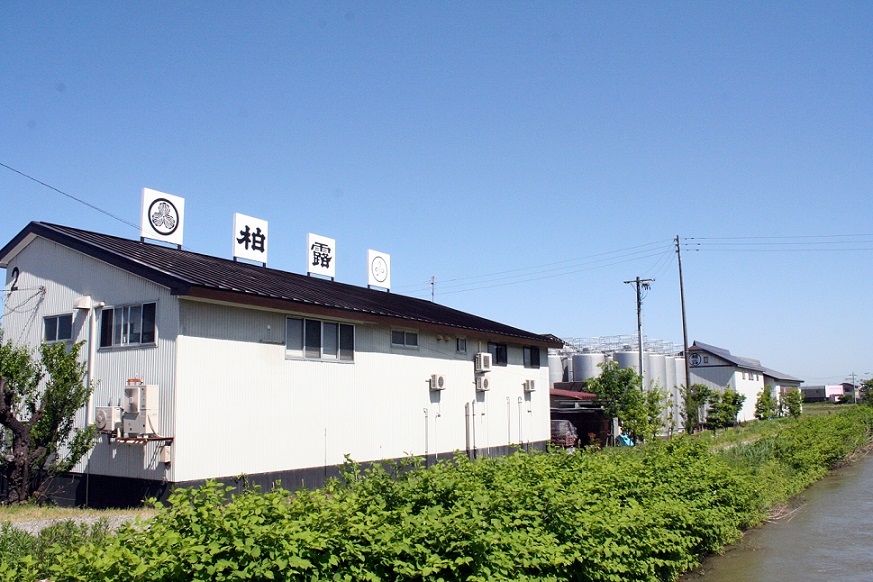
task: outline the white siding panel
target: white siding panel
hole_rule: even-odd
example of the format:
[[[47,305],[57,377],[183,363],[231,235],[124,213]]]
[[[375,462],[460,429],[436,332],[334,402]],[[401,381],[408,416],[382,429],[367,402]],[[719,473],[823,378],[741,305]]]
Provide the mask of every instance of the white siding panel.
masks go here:
[[[476,393],[472,353],[456,355],[454,342],[420,334],[418,349],[391,347],[389,328],[357,324],[355,363],[287,359],[278,337],[273,336],[274,343],[265,343],[262,336],[267,321],[277,324],[274,313],[187,302],[182,302],[183,330],[201,335],[180,337],[177,346],[180,364],[177,389],[176,479],[181,481],[214,477],[336,465],[347,455],[359,462],[466,449],[468,408],[475,428],[475,447],[481,449],[520,442],[543,441],[549,439],[548,368],[526,369],[517,364],[499,368],[489,374],[493,387],[488,393]],[[433,373],[445,374],[447,386],[443,392],[431,391],[428,382]],[[522,387],[526,379],[536,380],[540,390],[526,395]],[[521,346],[511,349],[521,361]],[[218,338],[233,334],[235,341]]]
[[[95,406],[119,403],[127,378],[140,377],[147,383],[160,385],[160,421],[163,433],[172,435],[173,421],[172,393],[175,355],[175,337],[178,326],[177,300],[166,289],[137,276],[50,241],[37,237],[9,264],[8,273],[16,266],[20,268],[19,289],[6,300],[5,310],[15,309],[3,318],[6,337],[36,347],[42,339],[42,320],[45,316],[73,312],[73,303],[79,296],[90,295],[94,302],[104,302],[107,306],[156,301],[157,345],[128,348],[97,349],[94,364],[95,386],[93,400]],[[158,444],[152,443],[144,447],[108,443],[104,438],[74,470],[78,472],[150,479],[172,479],[172,471],[157,461]],[[89,312],[77,311],[74,315],[74,333],[76,341],[89,339]],[[45,293],[28,301],[18,300],[34,294],[39,286],[45,287]],[[97,318],[95,342],[99,342],[99,309],[92,311]],[[80,427],[85,418],[84,411],[76,417]],[[88,357],[88,344],[82,350],[83,361]]]

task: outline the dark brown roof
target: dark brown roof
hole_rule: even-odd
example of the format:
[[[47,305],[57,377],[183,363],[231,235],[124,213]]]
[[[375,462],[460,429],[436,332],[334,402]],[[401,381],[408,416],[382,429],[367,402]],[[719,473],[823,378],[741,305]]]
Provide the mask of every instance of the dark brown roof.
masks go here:
[[[41,222],[32,222],[0,250],[0,266],[4,267],[29,237],[39,236],[71,248],[169,288],[174,295],[198,297],[234,303],[343,316],[353,319],[378,320],[385,318],[405,321],[410,327],[453,328],[456,332],[505,337],[551,347],[560,347],[551,336],[536,334],[463,312],[429,301],[308,276],[158,245]]]

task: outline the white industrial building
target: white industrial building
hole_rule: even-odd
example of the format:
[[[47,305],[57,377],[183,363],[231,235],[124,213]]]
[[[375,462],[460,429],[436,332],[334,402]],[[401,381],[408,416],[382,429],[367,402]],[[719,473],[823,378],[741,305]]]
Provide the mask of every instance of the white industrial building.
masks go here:
[[[82,354],[95,387],[91,404],[79,413],[76,423],[98,423],[105,435],[65,483],[65,502],[116,504],[134,503],[145,496],[165,497],[174,486],[195,485],[214,478],[230,482],[243,475],[251,482],[267,485],[280,478],[284,487],[319,487],[348,456],[361,463],[417,455],[432,459],[462,450],[473,456],[507,453],[513,445],[541,446],[550,439],[547,349],[562,345],[553,337],[536,334],[419,299],[143,242],[34,221],[0,250],[0,266],[6,268],[5,338],[35,347],[42,341],[87,341]]]
[[[759,360],[732,355],[729,350],[696,341],[688,349],[688,359],[692,384],[703,384],[720,393],[727,387],[746,397],[738,418],[740,422],[754,419],[755,406],[758,395],[765,387],[770,386],[778,400],[789,390],[798,389],[803,381],[786,374],[762,366]]]

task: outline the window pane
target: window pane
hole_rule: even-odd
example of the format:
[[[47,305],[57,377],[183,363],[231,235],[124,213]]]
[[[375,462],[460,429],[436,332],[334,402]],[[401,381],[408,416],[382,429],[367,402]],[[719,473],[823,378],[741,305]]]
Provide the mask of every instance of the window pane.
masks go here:
[[[57,337],[57,333],[58,321],[57,317],[48,317],[44,319],[44,337],[46,342],[56,341]]]
[[[405,346],[418,346],[418,334],[414,332],[405,332]]]
[[[338,352],[338,327],[337,323],[325,322],[323,324],[323,358],[336,359]]]
[[[129,320],[128,325],[128,342],[132,344],[136,344],[140,343],[141,339],[142,311],[142,307],[139,305],[128,307]]]
[[[303,356],[303,319],[289,318],[286,321],[286,350],[296,355]]]
[[[488,351],[492,354],[493,364],[496,365],[507,365],[507,344],[488,343]]]
[[[540,365],[539,352],[539,348],[535,347],[523,347],[524,365],[525,367],[538,368]]]
[[[113,345],[121,345],[126,342],[123,341],[126,334],[125,316],[126,308],[114,308],[114,322]]]
[[[464,338],[457,338],[456,343],[456,351],[462,353],[466,353],[467,350],[466,345],[466,339]]]
[[[391,339],[391,343],[395,345],[404,345],[404,331],[392,331]]]
[[[156,303],[147,303],[142,306],[142,334],[141,339],[142,343],[155,343],[155,337]]]
[[[101,321],[100,344],[101,347],[108,347],[112,345],[113,329],[113,317],[114,311],[111,309],[101,311]]]
[[[339,342],[340,352],[340,359],[344,361],[354,361],[354,326],[347,324],[341,324],[339,332],[340,334]]]
[[[72,339],[72,314],[68,314],[66,315],[62,315],[58,317],[58,329],[57,340],[68,340]]]
[[[305,320],[305,335],[304,339],[305,343],[305,357],[312,358],[321,358],[321,322],[316,320]]]

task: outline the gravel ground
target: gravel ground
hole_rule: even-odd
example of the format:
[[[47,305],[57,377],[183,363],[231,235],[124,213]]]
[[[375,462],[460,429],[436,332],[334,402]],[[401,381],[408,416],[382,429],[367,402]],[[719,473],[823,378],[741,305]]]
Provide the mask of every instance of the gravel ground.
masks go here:
[[[102,519],[107,521],[111,530],[115,530],[125,523],[134,521],[137,516],[113,515],[115,516],[99,517],[61,518],[47,520],[11,522],[12,527],[29,533],[34,535],[38,533],[43,529],[55,523],[73,520],[78,523],[89,524],[93,524]]]

